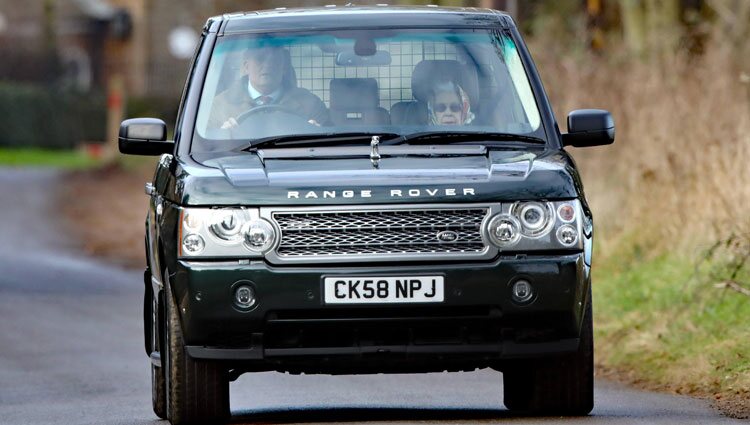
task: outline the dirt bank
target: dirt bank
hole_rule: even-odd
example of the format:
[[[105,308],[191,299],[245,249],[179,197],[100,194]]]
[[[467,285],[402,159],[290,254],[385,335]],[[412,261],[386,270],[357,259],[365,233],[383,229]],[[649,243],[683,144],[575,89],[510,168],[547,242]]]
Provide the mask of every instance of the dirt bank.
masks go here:
[[[125,267],[143,268],[145,264],[144,253],[144,226],[148,203],[148,198],[144,193],[144,183],[151,180],[153,169],[149,170],[145,167],[125,168],[119,165],[114,165],[99,169],[71,172],[65,175],[64,193],[59,194],[65,199],[63,212],[74,234],[78,235],[86,252],[92,255]]]

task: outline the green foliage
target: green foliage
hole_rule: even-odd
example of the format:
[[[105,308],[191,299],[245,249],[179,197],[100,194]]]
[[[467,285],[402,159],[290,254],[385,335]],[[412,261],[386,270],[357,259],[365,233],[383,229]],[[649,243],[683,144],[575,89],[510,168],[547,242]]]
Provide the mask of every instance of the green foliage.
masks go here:
[[[712,281],[716,282],[719,286],[723,285],[732,287],[741,292],[750,293],[750,288],[737,280],[748,275],[748,268],[750,268],[750,235],[744,232],[737,232],[730,235],[730,236],[715,243],[705,252],[701,263],[707,270],[708,275]]]
[[[747,326],[747,319],[750,315],[750,297],[735,290],[717,284],[718,275],[746,281],[750,275],[743,267],[737,268],[737,258],[715,255],[715,250],[700,262],[670,253],[653,258],[636,260],[615,254],[596,265],[594,278],[595,316],[599,362],[611,366],[633,371],[638,379],[662,387],[685,393],[728,393],[748,385],[750,365],[746,356],[750,351],[750,330]]]
[[[168,128],[173,128],[176,120],[177,109],[179,104],[179,99],[175,98],[170,98],[150,97],[134,97],[128,98],[126,108],[126,114],[128,118],[145,117],[157,118],[161,119],[166,123]]]
[[[52,89],[40,85],[22,84],[2,82],[0,88],[0,146],[10,147],[71,148],[83,141],[100,141],[105,139],[106,113],[104,96],[97,94],[83,94]]]
[[[90,168],[96,166],[99,162],[81,150],[59,150],[32,148],[0,148],[0,166],[20,166],[51,167],[67,169],[81,169]]]

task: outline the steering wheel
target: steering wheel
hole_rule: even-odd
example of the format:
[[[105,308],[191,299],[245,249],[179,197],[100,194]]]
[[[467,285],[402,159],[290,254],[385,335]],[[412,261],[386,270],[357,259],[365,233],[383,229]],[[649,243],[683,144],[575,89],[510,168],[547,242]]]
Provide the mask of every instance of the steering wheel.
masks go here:
[[[303,116],[301,112],[296,111],[284,105],[278,104],[268,104],[254,107],[241,113],[235,118],[238,124],[237,126],[229,130],[232,136],[245,138],[249,137],[258,138],[267,137],[280,134],[297,134],[308,133],[312,130],[317,128],[317,126],[309,122],[307,117]]]
[[[239,114],[236,119],[237,123],[241,123],[250,117],[254,115],[261,114],[266,114],[278,112],[282,112],[294,115],[300,118],[304,118],[300,113],[280,104],[267,104],[253,107]]]

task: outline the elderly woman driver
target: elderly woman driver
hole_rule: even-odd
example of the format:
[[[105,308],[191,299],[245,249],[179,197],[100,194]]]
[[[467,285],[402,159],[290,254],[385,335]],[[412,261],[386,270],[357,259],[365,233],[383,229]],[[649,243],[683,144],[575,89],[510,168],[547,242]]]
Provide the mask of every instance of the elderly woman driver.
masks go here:
[[[431,93],[427,104],[430,123],[434,125],[463,125],[471,123],[475,116],[471,111],[469,98],[465,91],[456,83],[452,81],[444,81],[436,84],[432,87]]]

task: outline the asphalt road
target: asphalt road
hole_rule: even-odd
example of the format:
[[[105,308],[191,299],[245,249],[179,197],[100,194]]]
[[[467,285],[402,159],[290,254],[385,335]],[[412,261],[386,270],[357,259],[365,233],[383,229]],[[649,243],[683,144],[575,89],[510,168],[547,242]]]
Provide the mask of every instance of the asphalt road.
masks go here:
[[[0,424],[161,424],[151,412],[149,362],[143,350],[141,333],[142,283],[140,270],[123,270],[86,257],[60,227],[54,202],[59,173],[52,171],[0,169]],[[514,417],[502,408],[502,375],[491,370],[470,373],[356,376],[294,376],[275,373],[247,374],[231,385],[232,423],[312,423],[316,422],[435,423],[545,423],[668,424],[745,423],[723,417],[702,400],[633,390],[600,379],[596,383],[596,407],[590,417],[568,419]]]

